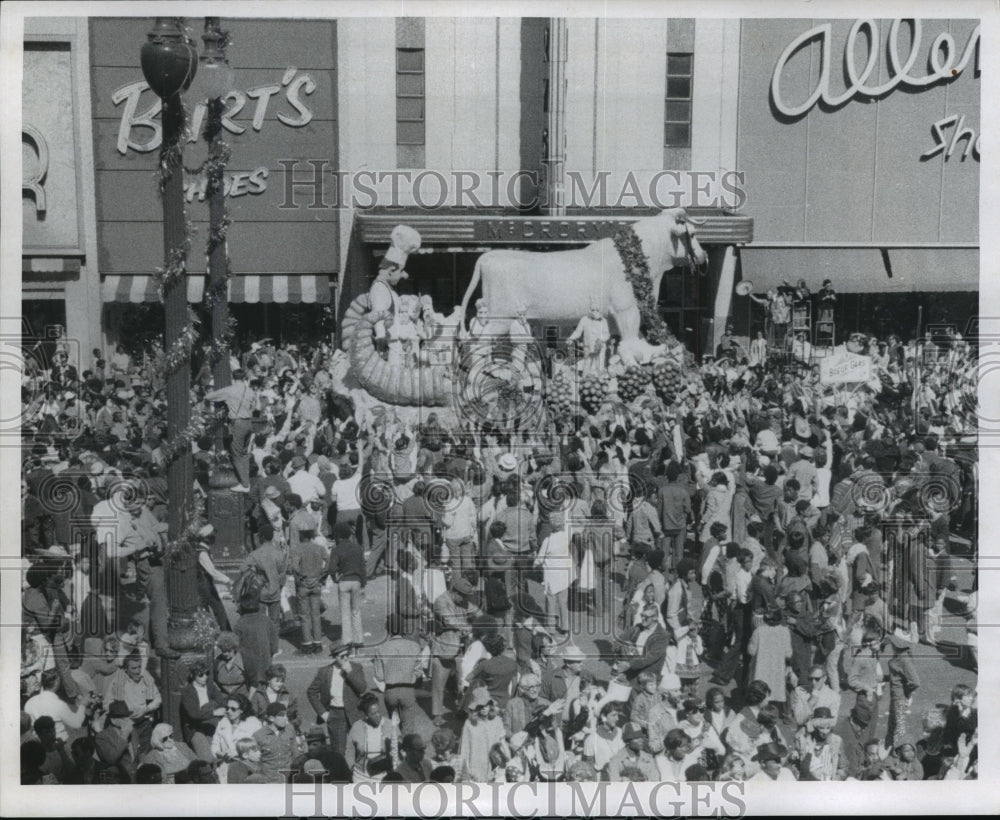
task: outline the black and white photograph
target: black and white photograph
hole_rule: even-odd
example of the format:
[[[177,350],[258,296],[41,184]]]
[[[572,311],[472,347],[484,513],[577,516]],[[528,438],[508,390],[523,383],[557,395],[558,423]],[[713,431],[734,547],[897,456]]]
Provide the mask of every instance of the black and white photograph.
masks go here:
[[[987,242],[999,221],[996,163],[981,175],[981,135],[997,116],[995,3],[792,3],[718,3],[5,3],[0,21],[3,90],[0,423],[4,814],[102,816],[178,813],[388,817],[972,813],[996,811],[996,662],[991,663],[991,502],[1000,402],[989,381],[1000,344],[999,268]]]

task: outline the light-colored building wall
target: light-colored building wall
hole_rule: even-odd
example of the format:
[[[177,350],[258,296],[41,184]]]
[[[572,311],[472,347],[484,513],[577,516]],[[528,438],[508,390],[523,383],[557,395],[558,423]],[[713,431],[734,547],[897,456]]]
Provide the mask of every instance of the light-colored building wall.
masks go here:
[[[590,179],[599,167],[596,137],[598,128],[604,125],[606,109],[603,103],[603,78],[600,72],[605,66],[598,56],[595,44],[605,37],[605,22],[597,19],[572,18],[567,21],[567,32],[568,38],[566,76],[567,81],[565,123],[566,137],[567,171],[579,172],[585,179]]]
[[[694,95],[691,156],[691,169],[724,173],[736,169],[736,148],[737,98],[739,74],[740,20],[698,19],[695,26],[694,75]]]
[[[496,22],[498,51],[494,55],[498,76],[498,93],[500,130],[496,140],[496,170],[512,172],[520,169],[520,148],[519,135],[521,124],[520,83],[520,63],[521,57],[520,20],[516,18],[501,18]]]
[[[572,18],[568,21],[569,43],[567,106],[566,111],[567,173],[576,174],[583,188],[590,191],[599,172],[607,172],[606,188],[609,205],[633,206],[639,204],[632,196],[623,196],[630,171],[637,182],[639,192],[646,198],[652,184],[662,205],[691,205],[691,183],[662,177],[656,182],[654,176],[664,170],[664,104],[666,79],[667,19],[617,20]],[[691,161],[689,168],[675,169],[722,173],[736,168],[736,132],[740,21],[699,19],[695,25],[695,34]],[[577,204],[587,204],[587,194],[576,184]],[[710,195],[734,198],[715,184]],[[682,198],[675,202],[674,191]]]
[[[52,169],[51,174],[70,171],[76,175],[74,202],[51,200],[47,207],[65,211],[68,219],[76,219],[79,226],[79,247],[83,254],[79,276],[65,280],[33,281],[22,282],[22,299],[66,299],[66,337],[71,343],[71,353],[78,345],[82,356],[79,366],[89,367],[91,350],[104,344],[101,328],[101,304],[97,242],[94,174],[94,155],[90,103],[88,22],[85,18],[29,17],[24,20],[24,42],[43,42],[69,45],[69,77],[45,77],[43,82],[52,85],[70,84],[73,134],[47,134],[46,139],[73,140],[76,168]],[[59,257],[58,251],[54,248],[51,257]]]
[[[366,170],[376,171],[394,169],[396,161],[395,102],[395,25],[392,19],[362,18],[343,18],[338,21],[338,70],[339,170],[349,173]],[[341,204],[339,224],[341,237],[339,270],[345,270],[354,209],[346,206],[346,198],[352,194],[350,190],[340,191]]]
[[[492,168],[498,131],[496,107],[497,91],[497,74],[495,58],[496,19],[428,18],[426,22],[427,88],[427,165],[431,168],[454,170],[486,170]]]
[[[398,204],[403,206],[438,205],[442,187],[433,172],[445,176],[447,191],[441,206],[485,204],[511,206],[504,182],[520,169],[520,20],[516,18],[426,18],[425,23],[425,100],[426,136],[424,168],[397,169],[396,130],[396,31],[395,20],[346,18],[338,21],[340,120],[340,168],[351,180],[359,171],[409,171],[411,182],[398,179]],[[388,204],[393,198],[393,179],[363,179],[376,196],[358,195],[353,205]],[[350,206],[341,212],[342,266],[346,264],[347,242],[356,209]],[[465,176],[466,193],[460,195],[456,172],[474,173],[483,182],[472,187]],[[502,174],[496,199],[489,173],[498,171]]]
[[[601,22],[602,34],[598,58],[599,98],[596,134],[598,169],[612,172],[609,180],[611,189],[617,191],[631,170],[639,181],[647,180],[657,171],[662,169],[663,144],[663,105],[666,65],[666,20],[609,19]]]

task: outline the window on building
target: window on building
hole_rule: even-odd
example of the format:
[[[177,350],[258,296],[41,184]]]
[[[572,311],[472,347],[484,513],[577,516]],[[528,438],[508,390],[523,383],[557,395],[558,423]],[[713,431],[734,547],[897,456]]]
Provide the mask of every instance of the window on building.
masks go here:
[[[424,48],[397,48],[396,81],[396,109],[397,145],[425,145],[425,79]]]
[[[665,115],[665,147],[691,147],[693,63],[693,53],[667,53],[667,60]]]

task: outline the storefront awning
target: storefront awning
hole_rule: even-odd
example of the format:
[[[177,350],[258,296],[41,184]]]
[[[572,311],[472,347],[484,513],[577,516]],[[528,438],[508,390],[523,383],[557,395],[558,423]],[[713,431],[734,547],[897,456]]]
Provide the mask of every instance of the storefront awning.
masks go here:
[[[277,303],[281,304],[318,303],[325,304],[330,302],[331,295],[329,278],[325,275],[246,275],[232,277],[228,286],[228,301],[232,303]],[[154,277],[140,275],[126,276],[110,275],[105,277],[102,289],[102,300],[108,302],[137,303],[158,301],[157,283]],[[188,302],[197,303],[203,301],[206,276],[188,276]]]
[[[740,249],[742,280],[751,280],[755,293],[761,294],[787,280],[793,284],[801,278],[815,292],[825,278],[831,279],[835,290],[842,293],[944,292],[979,291],[979,249],[974,247],[932,248],[889,248],[799,247],[765,248],[744,247]]]
[[[79,258],[56,257],[22,257],[22,275],[26,278],[30,278],[34,275],[39,274],[57,275],[61,277],[74,278],[79,276],[81,269],[81,262]]]

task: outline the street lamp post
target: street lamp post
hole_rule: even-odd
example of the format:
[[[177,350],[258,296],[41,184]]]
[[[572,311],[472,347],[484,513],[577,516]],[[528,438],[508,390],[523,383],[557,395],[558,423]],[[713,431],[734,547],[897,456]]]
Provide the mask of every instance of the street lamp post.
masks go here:
[[[191,418],[190,371],[190,347],[184,343],[190,333],[187,299],[186,262],[186,232],[184,206],[182,150],[181,145],[184,117],[180,94],[190,83],[197,69],[197,51],[182,32],[180,19],[158,17],[141,51],[142,72],[150,87],[162,100],[162,136],[160,163],[165,265],[163,299],[165,317],[164,346],[166,357],[167,443],[182,441]],[[193,462],[190,447],[185,446],[172,453],[168,466],[168,537],[173,549],[167,556],[168,639],[175,658],[162,658],[166,717],[172,725],[178,726],[181,682],[177,653],[195,650],[194,613],[198,604],[196,557],[190,545],[183,542],[192,500]]]
[[[207,115],[205,137],[209,150],[206,194],[209,201],[210,225],[210,249],[208,264],[212,312],[211,327],[214,341],[218,342],[226,337],[228,330],[227,265],[225,241],[219,234],[225,230],[226,212],[224,193],[224,171],[227,158],[222,132],[223,100],[232,83],[225,52],[228,41],[228,32],[220,31],[220,17],[206,17],[202,37],[204,44],[201,57],[199,82],[206,93]],[[212,359],[213,386],[217,389],[231,384],[231,373],[228,350],[218,346],[213,348]],[[223,452],[221,427],[216,430],[216,456]]]
[[[228,227],[225,199],[224,176],[229,150],[223,136],[222,117],[225,97],[234,87],[233,73],[225,56],[229,37],[220,27],[220,17],[205,17],[203,45],[196,84],[187,95],[193,104],[206,103],[205,140],[208,146],[208,160],[206,164],[206,195],[209,205],[208,286],[206,291],[211,315],[210,329],[212,335],[211,354],[213,384],[216,389],[230,385],[232,378],[229,355],[228,257],[225,238]],[[247,496],[230,491],[238,482],[224,446],[224,429],[220,407],[215,416],[214,439],[214,467],[209,478],[206,513],[217,531],[213,559],[222,567],[232,566],[245,556],[246,518]]]

